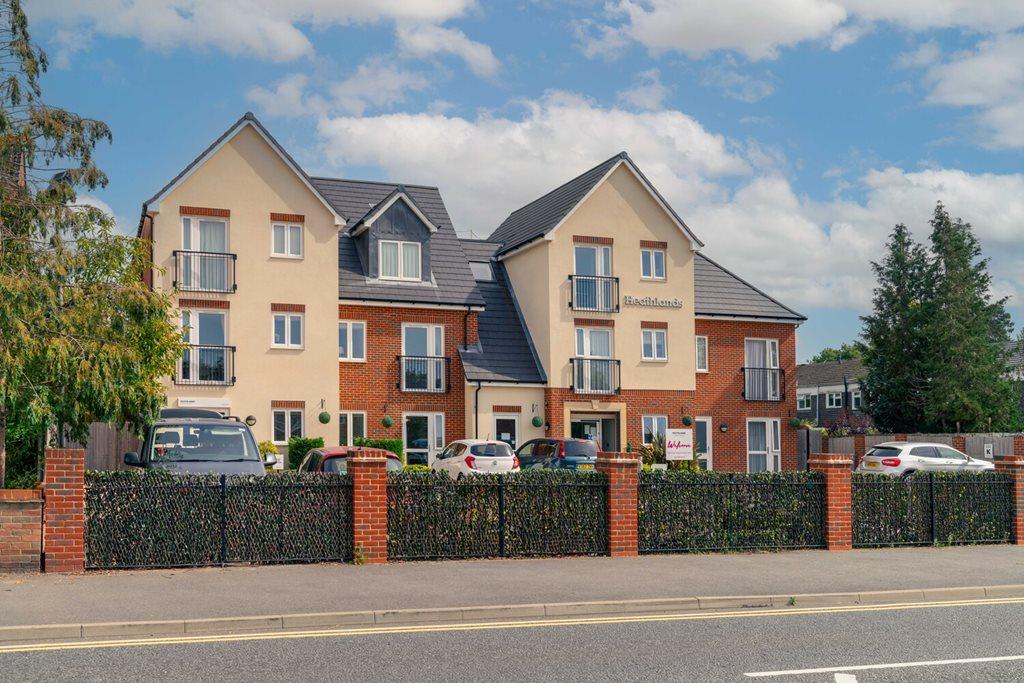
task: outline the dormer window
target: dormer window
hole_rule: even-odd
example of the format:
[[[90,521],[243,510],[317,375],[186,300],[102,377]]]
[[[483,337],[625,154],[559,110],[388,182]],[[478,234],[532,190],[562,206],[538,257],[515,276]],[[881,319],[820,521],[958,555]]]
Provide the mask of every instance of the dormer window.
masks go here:
[[[383,279],[413,281],[421,281],[421,245],[417,242],[412,242],[388,240],[380,240],[379,245],[379,277]]]

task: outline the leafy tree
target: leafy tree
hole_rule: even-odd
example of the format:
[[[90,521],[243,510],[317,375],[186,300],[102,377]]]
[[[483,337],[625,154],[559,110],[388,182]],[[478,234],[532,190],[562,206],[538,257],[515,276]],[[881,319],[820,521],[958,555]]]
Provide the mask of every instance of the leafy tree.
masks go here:
[[[39,77],[47,68],[46,55],[32,44],[19,0],[0,0],[0,274],[0,442],[0,483],[5,480],[8,415],[16,415],[34,427],[56,427],[78,439],[85,436],[89,422],[97,420],[141,424],[156,414],[165,397],[160,378],[171,373],[181,352],[181,338],[170,318],[170,299],[145,287],[141,278],[150,266],[147,244],[115,232],[112,219],[98,209],[77,202],[77,190],[104,187],[108,178],[94,165],[93,150],[99,142],[112,139],[107,125],[43,103]]]
[[[886,245],[884,259],[871,264],[877,280],[873,295],[873,313],[861,318],[865,361],[869,369],[863,385],[864,407],[882,431],[895,432],[916,432],[923,422],[923,410],[928,391],[928,379],[924,361],[928,354],[927,337],[924,328],[928,295],[926,281],[928,262],[925,250],[913,240],[905,225],[899,224],[893,230]]]
[[[969,224],[958,218],[952,219],[943,205],[938,203],[931,221],[931,259],[927,276],[930,298],[925,328],[930,351],[925,361],[929,379],[928,400],[923,407],[926,429],[945,432],[960,429],[967,431],[1008,430],[1017,427],[1018,400],[1007,376],[1010,343],[1013,332],[1012,320],[1005,308],[1006,299],[993,299],[987,259],[981,257],[981,247]]]
[[[1005,299],[992,299],[988,260],[981,258],[981,248],[968,223],[951,217],[940,202],[930,222],[932,228],[928,250],[913,240],[905,226],[897,225],[890,237],[883,260],[872,264],[877,279],[871,315],[862,317],[862,335],[868,372],[864,388],[865,408],[884,432],[1014,430],[1019,424],[1018,398],[1007,375],[1012,322],[1005,308]]]
[[[863,358],[863,348],[858,342],[844,343],[838,348],[830,347],[826,347],[817,354],[811,358],[810,362],[815,363],[832,362],[844,360],[859,359]]]

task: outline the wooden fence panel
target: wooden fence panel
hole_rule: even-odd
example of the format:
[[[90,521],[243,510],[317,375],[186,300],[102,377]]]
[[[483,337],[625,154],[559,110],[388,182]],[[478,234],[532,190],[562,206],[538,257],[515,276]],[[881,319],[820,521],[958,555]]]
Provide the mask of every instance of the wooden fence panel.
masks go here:
[[[110,470],[127,469],[123,462],[123,456],[125,452],[133,451],[138,452],[142,446],[141,442],[130,429],[118,430],[115,425],[98,422],[90,424],[89,435],[85,444],[76,443],[68,444],[68,448],[84,448],[86,452],[86,470]]]
[[[829,438],[829,453],[854,454],[855,450],[855,437],[851,436],[839,437]]]

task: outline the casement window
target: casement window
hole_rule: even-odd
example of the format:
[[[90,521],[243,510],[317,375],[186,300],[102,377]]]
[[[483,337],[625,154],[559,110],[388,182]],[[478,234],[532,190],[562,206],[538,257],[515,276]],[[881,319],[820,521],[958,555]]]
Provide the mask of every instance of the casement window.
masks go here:
[[[782,393],[781,374],[779,370],[779,347],[777,339],[753,339],[749,338],[744,340],[745,360],[745,388],[744,395],[747,400],[760,400],[775,401],[780,400]]]
[[[190,309],[181,309],[182,337],[186,347],[179,362],[177,376],[179,383],[192,384],[233,384],[231,361],[233,348],[226,346],[227,334],[227,314],[221,311]]]
[[[285,258],[303,258],[303,225],[275,223],[272,226],[272,235],[271,256]]]
[[[577,327],[575,331],[576,337],[576,358],[572,360],[575,391],[582,393],[612,393],[618,389],[617,364],[613,359],[613,331],[608,328]]]
[[[617,304],[617,294],[612,275],[612,246],[602,245],[574,244],[573,287],[573,309],[578,310],[609,312],[615,311]]]
[[[641,278],[646,279],[662,280],[666,279],[665,262],[666,255],[664,250],[658,249],[643,248],[641,251]]]
[[[381,240],[378,245],[379,255],[379,278],[386,279],[416,281],[421,280],[421,245],[416,242],[410,242],[387,240]]]
[[[812,410],[812,402],[813,394],[798,394],[797,401],[797,411],[807,411]]]
[[[657,436],[664,438],[667,430],[667,416],[661,415],[647,415],[642,417],[642,438],[643,444],[648,445],[652,443]]]
[[[182,232],[181,249],[185,252],[180,259],[180,271],[177,275],[179,287],[184,290],[226,292],[231,291],[232,282],[229,272],[230,263],[227,257],[222,255],[228,253],[228,224],[226,220],[185,216],[181,218]]]
[[[444,355],[444,329],[442,325],[436,325],[404,323],[402,327],[402,378],[401,387],[402,391],[445,392],[447,387],[446,359]]]
[[[828,392],[826,395],[826,407],[830,409],[841,408],[843,405],[843,397],[841,392]]]
[[[852,409],[857,410],[861,410],[862,404],[862,394],[860,390],[856,390],[851,392],[851,405]]]
[[[303,329],[304,315],[300,313],[273,313],[272,318],[272,347],[298,349],[303,347]]]
[[[286,444],[291,437],[304,437],[304,428],[303,411],[299,409],[274,409],[272,412],[273,440],[275,444]]]
[[[576,327],[576,356],[582,358],[599,358],[604,359],[612,357],[612,330],[607,328],[594,328]]]
[[[666,330],[662,329],[642,329],[642,359],[646,361],[663,361],[667,360],[667,351]]]
[[[708,354],[708,336],[695,336],[696,356],[696,372],[708,372],[709,363]]]
[[[366,413],[357,411],[347,411],[339,413],[339,445],[344,446],[351,446],[355,445],[355,440],[366,436]]]
[[[775,418],[752,418],[747,420],[748,462],[748,472],[781,471],[781,445],[780,420]]]
[[[367,323],[360,321],[340,321],[338,331],[339,352],[338,354],[339,360],[357,362],[366,361],[366,335],[365,328]]]

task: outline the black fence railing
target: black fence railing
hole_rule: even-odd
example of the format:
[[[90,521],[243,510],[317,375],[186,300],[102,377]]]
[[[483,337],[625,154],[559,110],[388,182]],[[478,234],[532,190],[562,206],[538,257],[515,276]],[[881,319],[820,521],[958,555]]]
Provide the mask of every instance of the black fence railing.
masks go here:
[[[187,346],[178,365],[174,380],[177,385],[233,385],[235,381],[235,374],[234,359],[236,347],[230,346],[192,344]]]
[[[604,554],[608,552],[607,478],[600,473],[542,471],[503,475],[478,475],[454,482],[444,474],[421,472],[389,473],[388,492],[388,558],[404,560],[559,555]]]
[[[404,392],[443,393],[447,393],[450,385],[450,370],[451,358],[440,356],[397,356],[399,372],[399,379],[397,388]]]
[[[572,389],[575,393],[586,394],[618,394],[621,388],[620,373],[620,361],[615,359],[570,358],[572,374]]]
[[[260,478],[217,475],[170,475],[165,472],[89,472],[86,479],[86,530],[85,537],[86,567],[96,569],[223,565],[235,563],[268,563],[338,561],[352,560],[352,480],[346,475],[281,473]]]
[[[644,553],[755,549],[818,548],[825,546],[825,481],[820,473],[796,472],[748,474],[667,472],[640,472],[638,496],[638,530],[639,552]]]
[[[1006,474],[994,472],[978,473],[918,473],[905,478],[896,478],[884,475],[853,473],[852,485],[853,546],[870,547],[912,545],[941,545],[1009,542],[1013,523],[1012,482]]]
[[[569,304],[571,309],[576,311],[597,312],[618,312],[620,307],[619,296],[619,281],[618,277],[579,275],[569,275],[572,294]]]
[[[747,401],[781,401],[785,399],[785,370],[777,368],[745,367],[741,369],[744,374],[744,387],[742,395]]]
[[[233,253],[175,250],[173,254],[174,258],[174,275],[173,286],[180,291],[233,293],[237,290],[235,271],[237,255]]]

